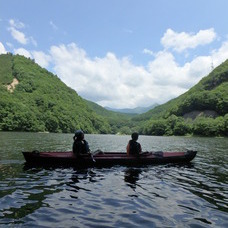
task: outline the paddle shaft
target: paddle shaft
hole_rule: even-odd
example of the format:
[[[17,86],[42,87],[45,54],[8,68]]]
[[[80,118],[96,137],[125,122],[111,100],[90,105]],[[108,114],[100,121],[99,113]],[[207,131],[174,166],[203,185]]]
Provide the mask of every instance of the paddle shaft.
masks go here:
[[[90,155],[93,162],[97,162],[96,161],[93,156],[91,152]]]

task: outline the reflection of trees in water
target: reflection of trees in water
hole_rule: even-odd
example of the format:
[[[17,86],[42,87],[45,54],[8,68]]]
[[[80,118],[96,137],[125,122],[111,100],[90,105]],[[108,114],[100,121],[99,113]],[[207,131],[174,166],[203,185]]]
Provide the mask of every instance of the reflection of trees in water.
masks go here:
[[[13,219],[15,225],[17,218],[19,223],[22,223],[19,219],[23,218],[43,207],[49,207],[50,205],[44,201],[50,196],[56,193],[61,193],[65,184],[67,187],[67,191],[76,193],[80,190],[87,191],[92,191],[85,188],[80,187],[78,184],[84,180],[91,182],[96,182],[95,178],[96,174],[91,170],[87,169],[83,170],[74,170],[70,179],[65,180],[61,177],[63,172],[58,173],[58,171],[55,172],[56,176],[49,176],[50,174],[53,175],[53,170],[51,167],[50,169],[36,168],[36,169],[24,166],[24,173],[14,171],[15,174],[13,178],[18,180],[20,183],[20,178],[24,179],[25,174],[27,183],[23,183],[22,189],[18,191],[24,191],[20,195],[22,194],[23,200],[23,205],[20,206],[20,198],[15,198],[13,205],[17,205],[9,208],[10,202],[7,208],[2,210],[3,218],[0,214],[0,218],[9,219]],[[17,187],[17,183],[15,183],[11,190],[7,190],[7,193],[4,195],[10,195],[17,191],[21,187]],[[70,197],[78,199],[76,195],[71,194]],[[50,181],[55,181],[49,185],[47,184],[47,180]],[[7,176],[9,179],[10,175]],[[69,172],[72,172],[70,169]],[[9,221],[6,223],[9,224]]]
[[[75,170],[71,177],[69,182],[66,183],[67,186],[70,187],[69,191],[77,193],[79,190],[90,191],[92,191],[88,189],[84,188],[83,188],[79,186],[80,181],[85,180],[89,180],[91,182],[96,182],[92,178],[96,176],[96,173],[92,172],[91,170],[85,169],[83,170]],[[77,196],[70,195],[71,198],[77,198]]]
[[[4,190],[0,191],[0,199],[3,200],[3,197],[12,196],[12,201],[7,202],[7,207],[2,206],[1,208],[0,219],[6,219],[6,224],[10,224],[11,219],[13,224],[22,223],[21,219],[35,212],[41,208],[46,207],[50,207],[50,205],[44,201],[55,193],[62,193],[63,188],[72,193],[74,193],[69,196],[77,199],[77,195],[75,195],[79,190],[88,191],[92,191],[85,188],[80,187],[80,182],[84,181],[93,182],[97,182],[96,177],[100,176],[95,174],[96,173],[89,169],[69,171],[72,174],[70,179],[60,178],[65,176],[65,171],[68,172],[68,170],[64,170],[60,169],[59,171],[52,168],[32,168],[26,165],[23,168],[23,173],[21,169],[21,165],[17,165],[11,166],[9,165],[5,166],[1,165],[0,168],[1,173],[0,180],[2,182],[7,182],[8,186],[12,179],[12,182],[8,188]],[[23,180],[23,185],[21,185],[21,180]],[[67,187],[63,186],[66,185]]]
[[[9,188],[7,188],[5,196],[11,195],[12,201],[8,201],[7,208],[2,208],[1,210],[0,219],[6,219],[6,224],[10,224],[11,218],[13,224],[19,224],[24,223],[20,219],[25,217],[28,215],[33,213],[40,208],[44,207],[49,207],[49,205],[43,201],[49,196],[47,195],[52,195],[61,191],[59,187],[63,185],[63,183],[52,185],[48,186],[46,182],[46,178],[48,175],[48,170],[44,171],[41,169],[28,169],[28,167],[24,167],[24,173],[21,173],[21,165],[19,169],[16,165],[14,168],[14,176],[9,178],[14,180]],[[21,180],[23,180],[23,185],[21,185]],[[43,171],[42,175],[38,173]],[[15,194],[15,198],[13,197]]]
[[[133,189],[135,189],[137,185],[138,184],[136,184],[139,179],[139,176],[142,171],[141,169],[131,168],[129,168],[125,170],[124,179],[124,180],[127,184],[129,186]]]
[[[224,202],[227,202],[227,196],[226,192],[227,186],[227,175],[224,173],[218,171],[219,167],[214,164],[207,164],[208,167],[196,166],[192,163],[182,165],[175,165],[178,169],[176,175],[170,174],[173,178],[173,182],[176,178],[176,183],[185,189],[189,191],[195,195],[205,200],[216,207],[220,211],[228,212],[227,204]]]

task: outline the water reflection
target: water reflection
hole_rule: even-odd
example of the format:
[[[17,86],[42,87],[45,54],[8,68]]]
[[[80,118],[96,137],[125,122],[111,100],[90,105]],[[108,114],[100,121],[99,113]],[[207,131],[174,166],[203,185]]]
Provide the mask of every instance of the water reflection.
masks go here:
[[[228,184],[224,181],[219,181],[219,179],[225,180],[224,179],[224,174],[219,174],[216,172],[211,172],[210,168],[209,170],[208,168],[208,173],[205,177],[205,173],[197,166],[195,168],[189,169],[179,171],[178,174],[175,179],[180,185],[194,194],[210,203],[215,208],[222,211],[227,212],[228,212],[228,193],[227,188],[228,190]]]
[[[92,190],[85,188],[87,187],[81,187],[80,184],[82,185],[84,184],[80,182],[86,181],[95,182],[97,181],[93,180],[93,176],[97,175],[89,169],[83,169],[81,170],[73,170],[73,174],[71,171],[71,178],[67,181],[66,185],[70,188],[67,188],[67,191],[74,192],[74,193],[78,193],[79,190],[90,192]],[[70,194],[70,197],[76,199],[78,198],[78,196]]]
[[[127,184],[127,185],[133,189],[135,189],[137,185],[136,183],[139,179],[139,176],[142,171],[141,169],[137,168],[138,169],[134,168],[127,168],[124,173],[124,180]]]
[[[39,168],[23,167],[24,160],[21,154],[21,150],[51,150],[55,151],[68,150],[67,145],[71,147],[72,135],[64,134],[36,134],[10,133],[5,134],[0,132],[0,226],[5,227],[9,226],[16,227],[20,226],[31,227],[72,227],[72,223],[77,227],[190,227],[228,227],[228,177],[227,173],[228,167],[227,140],[211,138],[157,137],[141,136],[140,140],[144,150],[182,150],[186,148],[199,150],[197,156],[190,165],[162,165],[131,168],[116,166],[109,168],[94,168],[78,170],[71,168]],[[91,135],[87,137],[93,150],[99,149],[106,151],[122,151],[130,137],[114,136]]]
[[[48,178],[44,178],[48,174],[43,170],[36,170],[32,169],[25,173],[21,172],[21,166],[18,167],[18,169],[13,168],[14,172],[11,173],[12,167],[5,165],[0,168],[9,172],[3,172],[4,177],[1,181],[0,195],[1,199],[0,210],[0,217],[1,223],[5,224],[13,222],[14,224],[18,224],[22,223],[21,219],[28,215],[33,213],[40,208],[48,206],[44,202],[47,196],[60,191],[58,188],[59,184],[51,185],[47,182]],[[7,182],[7,187],[3,185]]]

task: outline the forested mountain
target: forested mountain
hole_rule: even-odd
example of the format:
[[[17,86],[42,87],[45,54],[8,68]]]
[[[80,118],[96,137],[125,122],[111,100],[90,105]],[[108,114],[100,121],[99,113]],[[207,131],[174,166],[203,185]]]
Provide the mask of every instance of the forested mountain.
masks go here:
[[[110,133],[114,134],[118,133],[123,134],[132,134],[130,133],[134,130],[137,130],[137,128],[134,128],[135,124],[131,119],[136,114],[130,114],[117,112],[108,110],[97,104],[93,102],[86,100],[85,100],[87,104],[92,110],[96,112],[97,115],[101,116],[109,123],[111,127],[111,131]]]
[[[146,112],[152,109],[157,106],[159,105],[157,104],[153,104],[155,105],[152,105],[148,107],[140,107],[132,108],[118,109],[107,107],[104,108],[111,111],[118,112],[128,114],[136,115],[137,114],[141,114]]]
[[[140,126],[140,131],[142,134],[157,135],[179,135],[192,134],[210,136],[228,135],[228,64],[228,60],[227,60],[216,68],[206,77],[205,77],[197,84],[188,91],[180,96],[162,105],[156,107],[148,112],[133,118],[132,120],[138,122],[138,126]]]
[[[139,133],[149,135],[184,135],[189,134],[211,136],[219,136],[228,135],[228,60],[223,63],[215,69],[206,77],[184,94],[162,105],[156,107],[146,113],[139,115],[131,115],[107,110],[100,106],[90,101],[85,100],[79,96],[74,90],[68,87],[55,75],[42,68],[32,60],[19,55],[5,54],[0,56],[0,130],[11,131],[23,131],[74,132],[75,129],[82,129],[87,133],[114,133],[130,134],[134,131],[139,131]]]
[[[7,131],[38,131],[61,132],[74,132],[75,129],[82,129],[87,133],[107,133],[112,131],[107,121],[89,108],[84,100],[72,89],[66,86],[59,78],[38,65],[33,60],[17,55],[5,54],[0,56],[0,129]]]

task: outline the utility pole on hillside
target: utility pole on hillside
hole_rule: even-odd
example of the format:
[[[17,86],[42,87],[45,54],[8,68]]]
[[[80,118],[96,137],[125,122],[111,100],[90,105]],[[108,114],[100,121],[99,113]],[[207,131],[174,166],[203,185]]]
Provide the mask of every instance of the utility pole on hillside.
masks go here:
[[[211,60],[211,71],[215,70],[214,69],[213,60]]]

